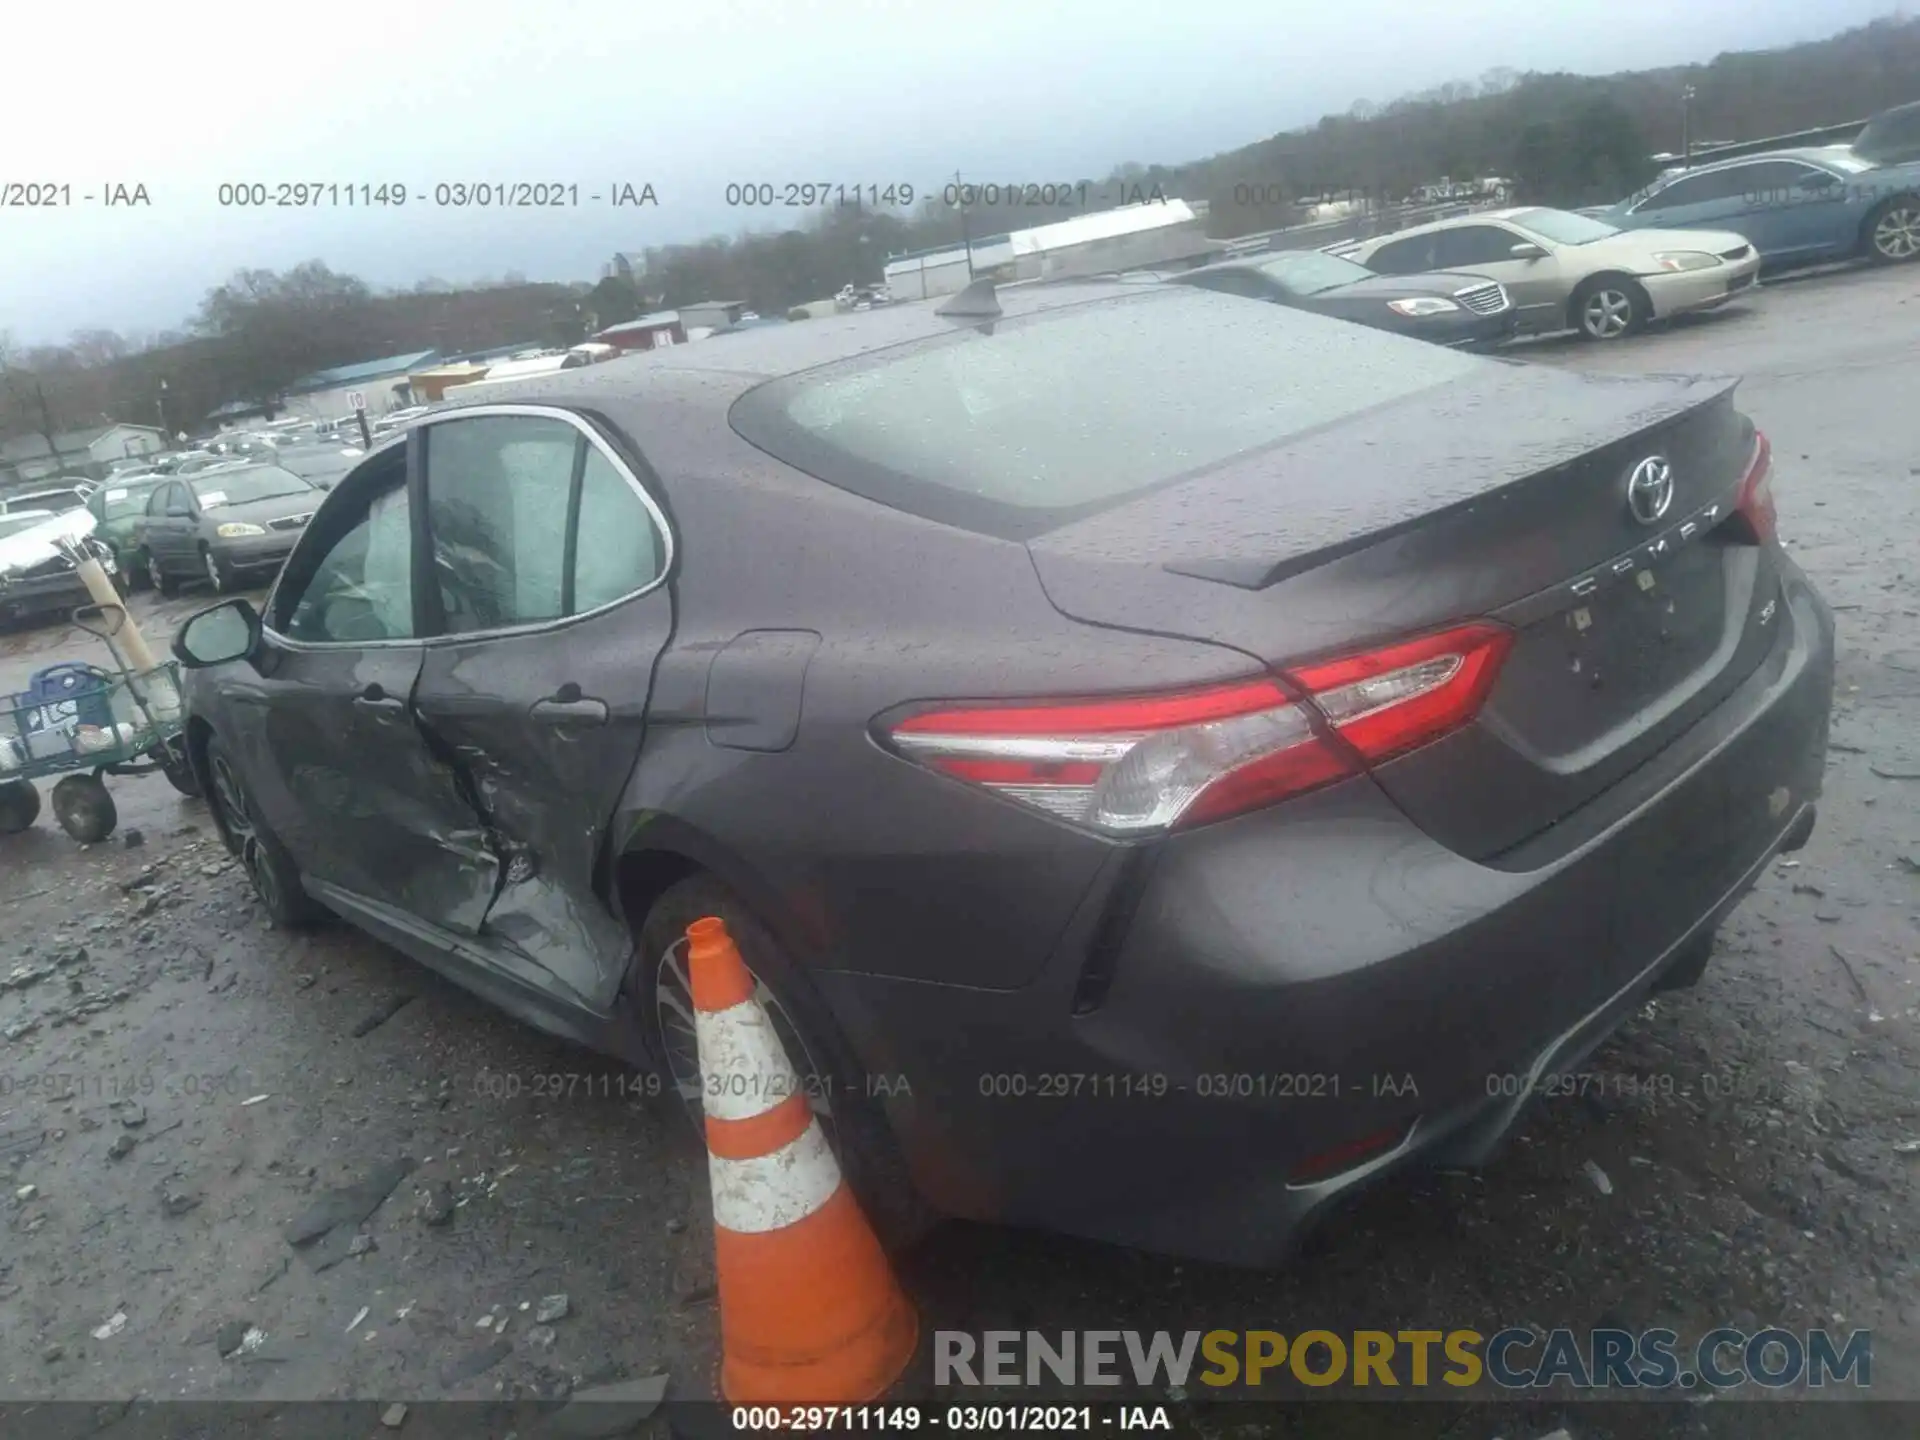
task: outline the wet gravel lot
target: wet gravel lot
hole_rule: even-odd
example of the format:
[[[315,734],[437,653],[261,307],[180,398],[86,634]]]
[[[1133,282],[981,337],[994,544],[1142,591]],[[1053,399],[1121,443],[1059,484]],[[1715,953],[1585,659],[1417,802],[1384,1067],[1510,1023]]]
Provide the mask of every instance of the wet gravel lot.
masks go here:
[[[607,1062],[527,1031],[373,941],[340,926],[299,938],[268,930],[202,808],[153,777],[113,781],[122,834],[81,849],[50,822],[0,844],[0,1400],[561,1398],[585,1385],[668,1371],[679,1394],[710,1382],[716,1335],[702,1153],[679,1117]],[[1378,1190],[1324,1228],[1287,1272],[1234,1272],[987,1227],[946,1226],[902,1263],[926,1329],[1168,1329],[1669,1328],[1691,1337],[1715,1325],[1872,1328],[1874,1393],[1919,1399],[1920,1044],[1920,266],[1777,283],[1749,303],[1611,347],[1539,342],[1519,352],[1540,363],[1603,369],[1742,373],[1741,402],[1773,439],[1783,537],[1839,612],[1840,691],[1819,829],[1734,914],[1699,988],[1661,996],[1584,1066],[1598,1081],[1541,1102],[1504,1157],[1478,1174],[1433,1174]],[[1627,1434],[1623,1405],[1582,1405],[1559,1396],[1504,1432],[1468,1404],[1424,1412],[1420,1434]],[[84,636],[45,629],[0,635],[0,690],[58,659],[92,657]],[[1851,1406],[1822,1422],[1822,1434],[1896,1434],[1918,1412]],[[1786,1434],[1792,1412],[1729,1396],[1691,1416],[1740,1411],[1732,1435]],[[1301,1434],[1378,1434],[1378,1407],[1348,1408]],[[286,1227],[342,1186],[365,1189],[311,1221],[326,1232],[296,1249]],[[1252,1412],[1223,1403],[1198,1422],[1209,1434],[1262,1433]],[[140,604],[156,641],[203,599]]]

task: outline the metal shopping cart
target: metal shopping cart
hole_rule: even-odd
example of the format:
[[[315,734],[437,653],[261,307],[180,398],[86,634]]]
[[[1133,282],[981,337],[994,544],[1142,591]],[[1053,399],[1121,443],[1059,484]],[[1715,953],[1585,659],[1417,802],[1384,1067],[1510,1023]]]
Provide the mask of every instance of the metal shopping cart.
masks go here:
[[[38,816],[42,804],[34,780],[62,774],[50,791],[54,817],[73,840],[92,844],[112,835],[119,817],[103,777],[161,772],[182,795],[199,796],[200,788],[187,759],[183,736],[185,715],[177,663],[171,661],[143,671],[132,668],[116,639],[129,622],[122,606],[95,604],[74,611],[73,623],[101,640],[114,664],[111,669],[84,662],[67,661],[36,671],[25,691],[0,697],[0,835],[25,830]]]

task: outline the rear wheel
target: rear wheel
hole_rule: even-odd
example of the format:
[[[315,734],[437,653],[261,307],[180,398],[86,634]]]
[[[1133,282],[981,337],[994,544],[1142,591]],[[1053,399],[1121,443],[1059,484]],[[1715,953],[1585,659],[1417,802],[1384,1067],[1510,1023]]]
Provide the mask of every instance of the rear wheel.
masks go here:
[[[274,927],[289,930],[307,929],[324,918],[326,911],[304,891],[297,867],[275,836],[258,819],[235,760],[217,735],[208,741],[206,764],[213,787],[208,798],[228,847],[242,862],[256,895]]]
[[[755,994],[772,1021],[805,1096],[876,1233],[889,1248],[902,1249],[920,1238],[936,1219],[916,1193],[888,1125],[869,1092],[868,1077],[851,1054],[820,1002],[811,994],[774,938],[726,888],[708,876],[694,876],[671,887],[656,901],[641,928],[635,994],[650,1044],[677,1096],[670,1101],[698,1131],[703,1121],[701,1070],[687,966],[687,929],[695,920],[714,915],[724,920],[755,980]]]
[[[1895,196],[1874,210],[1863,226],[1864,247],[1871,261],[1883,264],[1910,261],[1920,257],[1920,196]]]
[[[1650,314],[1650,303],[1643,289],[1629,279],[1619,276],[1599,276],[1588,280],[1576,291],[1570,306],[1575,327],[1585,340],[1604,341],[1620,339],[1643,328]]]
[[[53,786],[51,800],[54,816],[62,828],[76,843],[93,844],[107,839],[117,826],[117,809],[103,781],[95,775],[68,775]]]
[[[20,833],[30,827],[38,817],[41,807],[39,792],[29,780],[0,781],[0,834]]]

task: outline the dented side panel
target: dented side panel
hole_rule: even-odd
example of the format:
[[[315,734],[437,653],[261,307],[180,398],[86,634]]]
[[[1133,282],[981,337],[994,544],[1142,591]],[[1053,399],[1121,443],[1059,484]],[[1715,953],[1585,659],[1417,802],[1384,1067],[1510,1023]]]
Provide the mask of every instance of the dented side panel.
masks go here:
[[[663,588],[581,622],[537,632],[438,642],[428,647],[413,699],[415,722],[450,769],[459,775],[469,813],[500,866],[479,939],[536,964],[577,1000],[599,1011],[612,1005],[633,948],[630,932],[608,903],[604,878],[606,828],[640,751],[654,662],[670,634],[672,605]]]
[[[406,701],[423,664],[421,647],[295,650],[269,647],[259,659],[260,681],[248,694],[261,713],[260,744],[269,763],[249,767],[251,783],[268,822],[307,877],[423,915],[458,933],[475,934],[497,887],[498,861],[461,793],[458,776],[433,753],[417,729]]]

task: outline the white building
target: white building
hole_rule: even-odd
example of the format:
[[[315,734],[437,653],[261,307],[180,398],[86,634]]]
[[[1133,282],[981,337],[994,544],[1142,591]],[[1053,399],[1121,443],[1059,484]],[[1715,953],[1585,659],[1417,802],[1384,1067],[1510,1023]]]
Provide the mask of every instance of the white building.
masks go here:
[[[46,437],[37,433],[17,436],[0,444],[0,483],[33,480],[61,474],[86,474],[97,479],[113,461],[156,453],[166,448],[165,435],[156,427],[111,422],[87,428],[54,434],[55,447],[49,448]]]
[[[883,276],[895,301],[923,299],[959,292],[972,278],[989,275],[998,281],[1061,278],[1157,266],[1197,257],[1220,247],[1206,236],[1204,219],[1195,207],[1182,200],[1163,200],[1099,211],[972,242],[970,268],[968,248],[962,245],[897,257],[886,264]]]
[[[1205,235],[1204,221],[1185,201],[1169,199],[1099,211],[1012,233],[1010,241],[1015,257],[1016,279],[1037,279],[1092,275],[1154,266],[1191,258],[1219,247]]]
[[[411,372],[428,369],[441,361],[440,351],[427,350],[313,372],[288,387],[283,400],[286,414],[313,419],[333,419],[352,415],[355,395],[363,399],[370,419],[413,403],[408,380]]]
[[[970,268],[968,246],[946,247],[894,257],[883,268],[883,279],[894,302],[916,300],[956,293],[967,285],[972,278],[1012,266],[1015,256],[1008,233],[972,241]]]

